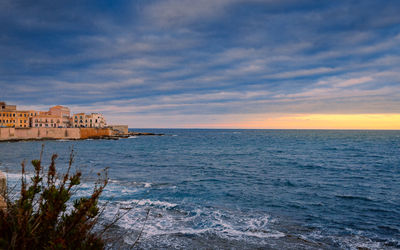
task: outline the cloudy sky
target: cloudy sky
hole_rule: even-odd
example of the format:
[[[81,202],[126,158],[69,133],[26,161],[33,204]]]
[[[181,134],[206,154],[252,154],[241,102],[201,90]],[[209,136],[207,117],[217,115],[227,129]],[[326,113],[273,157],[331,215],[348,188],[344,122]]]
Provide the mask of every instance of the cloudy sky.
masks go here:
[[[47,109],[51,105],[61,104],[70,107],[73,112],[103,112],[110,123],[126,123],[131,127],[268,128],[400,128],[400,2],[396,0],[325,1],[291,0],[107,0],[62,1],[0,0],[0,99],[23,108]]]

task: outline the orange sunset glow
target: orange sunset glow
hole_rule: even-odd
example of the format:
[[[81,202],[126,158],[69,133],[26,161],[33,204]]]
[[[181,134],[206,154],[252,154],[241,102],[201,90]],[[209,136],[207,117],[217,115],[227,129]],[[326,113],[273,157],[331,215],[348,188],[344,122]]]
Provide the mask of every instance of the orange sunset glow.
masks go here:
[[[244,121],[228,123],[202,124],[197,124],[198,127],[227,128],[259,129],[336,129],[385,130],[396,130],[400,129],[400,114],[296,114],[292,115],[284,115],[276,117],[265,115],[263,119],[261,114],[253,118],[253,120],[248,116],[248,120]]]

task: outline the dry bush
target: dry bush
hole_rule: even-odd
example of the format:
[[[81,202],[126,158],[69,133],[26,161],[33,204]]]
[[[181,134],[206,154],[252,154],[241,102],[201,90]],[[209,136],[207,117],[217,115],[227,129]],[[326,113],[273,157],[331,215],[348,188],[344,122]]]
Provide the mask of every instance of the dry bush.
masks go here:
[[[0,249],[102,249],[106,246],[102,236],[105,230],[99,231],[93,231],[94,227],[99,223],[98,219],[101,212],[98,204],[98,200],[108,181],[106,170],[103,175],[99,174],[99,178],[90,197],[77,199],[73,201],[72,205],[70,201],[75,189],[79,186],[81,178],[81,172],[70,173],[73,160],[73,150],[71,153],[67,172],[61,175],[57,174],[55,162],[57,157],[56,153],[52,156],[50,165],[47,170],[41,165],[43,149],[39,160],[33,160],[31,163],[34,169],[33,177],[27,182],[25,170],[25,164],[22,162],[22,174],[20,196],[16,199],[12,199],[9,194],[5,194],[5,199],[7,204],[6,208],[0,210]]]

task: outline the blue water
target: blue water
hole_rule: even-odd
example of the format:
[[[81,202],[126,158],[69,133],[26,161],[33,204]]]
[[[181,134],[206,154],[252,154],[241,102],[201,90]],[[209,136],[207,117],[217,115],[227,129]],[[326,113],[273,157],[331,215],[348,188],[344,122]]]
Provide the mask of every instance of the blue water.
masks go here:
[[[49,159],[52,153],[59,153],[59,168],[65,167],[71,145],[76,151],[75,166],[84,171],[83,188],[79,190],[78,195],[87,195],[93,187],[96,172],[109,166],[110,183],[103,195],[103,201],[111,201],[103,217],[107,221],[117,212],[132,208],[119,222],[115,229],[116,235],[122,235],[121,242],[127,246],[136,240],[139,230],[144,225],[144,231],[139,244],[139,248],[189,248],[252,249],[256,248],[313,249],[355,249],[362,247],[373,249],[400,249],[400,131],[241,130],[166,130],[147,129],[142,131],[167,134],[165,136],[143,137],[115,140],[45,141],[45,159]],[[10,185],[17,181],[20,161],[38,158],[42,142],[0,143],[0,170],[7,172]],[[149,219],[144,223],[146,210],[150,209]]]

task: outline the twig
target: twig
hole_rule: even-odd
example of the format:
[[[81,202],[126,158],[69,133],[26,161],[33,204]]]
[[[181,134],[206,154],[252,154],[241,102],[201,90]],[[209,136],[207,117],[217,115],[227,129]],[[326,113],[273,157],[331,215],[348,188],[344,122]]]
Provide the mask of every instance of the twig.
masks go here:
[[[150,207],[147,211],[146,217],[140,232],[136,240],[132,246],[132,250],[134,246],[138,243],[141,236],[143,232],[145,226],[148,219],[149,214],[150,210]]]

